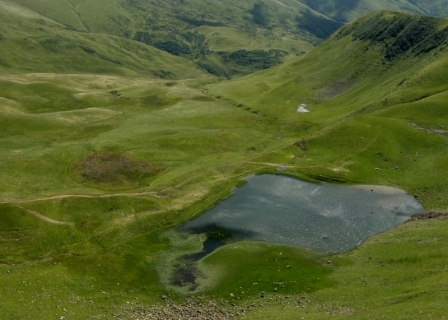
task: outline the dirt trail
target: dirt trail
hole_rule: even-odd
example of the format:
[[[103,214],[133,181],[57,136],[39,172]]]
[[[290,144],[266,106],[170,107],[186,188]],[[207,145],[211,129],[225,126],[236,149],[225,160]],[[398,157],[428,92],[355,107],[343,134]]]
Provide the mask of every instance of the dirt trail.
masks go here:
[[[67,198],[106,198],[123,196],[124,197],[128,196],[128,197],[148,195],[159,197],[162,197],[156,192],[139,192],[137,193],[117,193],[113,194],[93,195],[85,195],[67,194],[45,197],[33,199],[25,199],[5,201],[0,202],[0,204],[11,204],[28,203],[40,201],[55,200],[61,200]]]
[[[31,214],[40,219],[53,224],[62,225],[67,225],[74,226],[74,223],[69,222],[65,222],[54,220],[43,215],[37,212],[19,205],[16,205],[14,206],[25,211]]]

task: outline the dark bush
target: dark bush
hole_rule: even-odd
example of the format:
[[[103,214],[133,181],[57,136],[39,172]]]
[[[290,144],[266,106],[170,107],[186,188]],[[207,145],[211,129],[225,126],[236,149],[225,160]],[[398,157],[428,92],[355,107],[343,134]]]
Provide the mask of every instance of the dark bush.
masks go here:
[[[139,42],[144,43],[148,45],[152,45],[153,41],[153,39],[151,35],[147,32],[143,31],[137,31],[132,39]]]
[[[92,55],[96,55],[97,54],[95,50],[89,47],[85,46],[80,46],[81,49],[85,52]]]
[[[232,63],[241,66],[248,66],[255,69],[265,69],[273,66],[282,62],[284,56],[289,54],[285,51],[273,49],[268,51],[256,50],[250,51],[243,49],[231,53],[223,52],[218,53],[222,56],[225,63]]]
[[[177,16],[178,19],[185,22],[189,24],[197,27],[202,26],[224,26],[225,24],[220,22],[204,20],[191,18],[192,17],[181,16]]]
[[[171,41],[160,42],[156,42],[154,43],[154,47],[159,48],[157,49],[163,50],[171,54],[178,56],[182,54],[186,55],[191,54],[191,50],[188,46],[176,43],[176,42],[169,40]]]
[[[252,15],[253,21],[254,23],[263,27],[268,27],[269,25],[269,19],[270,21],[269,15],[268,8],[266,4],[260,2],[254,4],[253,8],[249,11]]]

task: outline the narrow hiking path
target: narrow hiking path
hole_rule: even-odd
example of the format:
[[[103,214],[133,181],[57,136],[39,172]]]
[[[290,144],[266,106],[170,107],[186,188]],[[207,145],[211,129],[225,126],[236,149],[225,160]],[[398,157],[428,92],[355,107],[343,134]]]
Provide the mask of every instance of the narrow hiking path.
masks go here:
[[[163,197],[157,192],[136,192],[134,193],[116,193],[112,194],[90,195],[85,195],[67,194],[57,195],[39,198],[31,199],[24,199],[5,201],[0,202],[0,204],[12,204],[29,203],[41,201],[55,200],[59,201],[66,198],[86,198],[90,199],[97,198],[105,198],[118,197],[122,196],[124,197],[129,196],[127,197],[140,196],[149,195],[157,197]]]
[[[71,222],[64,222],[55,220],[47,217],[37,212],[19,205],[14,205],[14,206],[27,212],[31,214],[40,219],[53,224],[61,225],[65,225],[74,226],[75,224]]]

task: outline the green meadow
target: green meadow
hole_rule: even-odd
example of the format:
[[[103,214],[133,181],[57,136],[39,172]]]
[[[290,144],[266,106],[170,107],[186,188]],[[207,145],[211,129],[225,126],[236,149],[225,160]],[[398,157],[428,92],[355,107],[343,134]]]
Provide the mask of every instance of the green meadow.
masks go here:
[[[93,18],[87,26],[70,14],[75,31],[57,27],[59,12],[44,12],[39,0],[32,12],[21,8],[20,14],[33,17],[23,20],[23,30],[4,23],[0,27],[2,51],[0,59],[0,290],[1,319],[107,319],[135,306],[163,305],[162,294],[179,304],[187,295],[209,300],[223,300],[247,310],[248,319],[412,319],[442,319],[447,313],[448,226],[445,213],[448,205],[448,120],[446,112],[448,60],[446,34],[447,21],[383,12],[369,15],[343,27],[315,50],[263,71],[230,80],[214,76],[192,61],[126,38],[80,32],[83,28],[102,31]],[[330,256],[301,248],[248,241],[231,242],[199,261],[197,265],[199,277],[197,290],[189,291],[172,285],[172,275],[182,255],[200,251],[206,235],[180,235],[175,229],[225,198],[251,174],[274,173],[281,167],[284,174],[318,183],[374,184],[400,187],[418,199],[428,211],[442,212],[440,219],[414,220],[384,234],[373,236],[353,251]],[[47,32],[63,35],[54,41],[36,34],[36,12],[52,19],[37,23],[53,25]],[[217,48],[236,35],[226,29],[209,44]],[[305,102],[310,113],[297,113],[297,105]],[[408,21],[414,21],[427,25],[425,33]],[[221,27],[208,22],[201,30]],[[376,37],[383,33],[387,47]],[[401,38],[391,31],[398,27]]]

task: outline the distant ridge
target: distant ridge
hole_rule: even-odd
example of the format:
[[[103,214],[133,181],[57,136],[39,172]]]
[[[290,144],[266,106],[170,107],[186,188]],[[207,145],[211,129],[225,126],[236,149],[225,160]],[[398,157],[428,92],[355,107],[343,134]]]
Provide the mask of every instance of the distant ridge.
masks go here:
[[[434,17],[448,17],[448,0],[381,0],[377,1],[365,0],[298,0],[302,3],[308,6],[314,10],[334,19],[341,22],[346,22],[351,21],[371,12],[380,10],[384,10],[405,12]]]
[[[385,48],[384,58],[389,61],[398,58],[403,55],[408,54],[415,56],[423,55],[432,51],[443,51],[447,49],[448,43],[448,20],[443,20],[432,18],[382,11],[368,15],[363,18],[340,29],[333,37],[337,40],[350,35],[356,40],[365,41],[369,41],[372,46],[377,45],[383,45]]]

